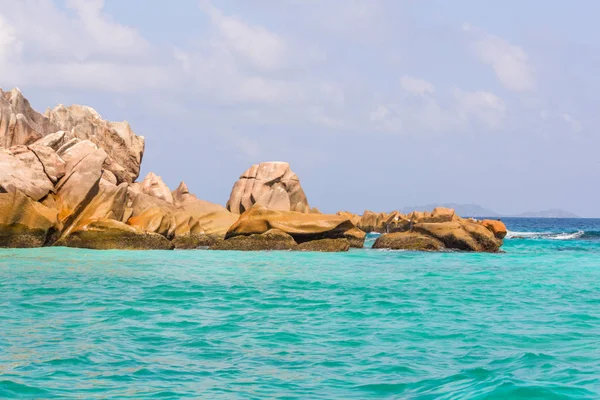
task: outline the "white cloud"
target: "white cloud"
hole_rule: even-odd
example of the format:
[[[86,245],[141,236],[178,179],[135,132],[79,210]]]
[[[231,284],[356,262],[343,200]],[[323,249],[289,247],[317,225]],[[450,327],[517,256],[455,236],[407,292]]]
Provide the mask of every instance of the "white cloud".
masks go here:
[[[464,92],[457,89],[454,94],[458,102],[457,105],[458,114],[462,120],[476,120],[484,124],[487,128],[496,129],[500,127],[506,114],[506,109],[504,101],[493,93],[484,91]]]
[[[404,90],[413,94],[421,95],[430,94],[434,93],[435,89],[434,85],[427,81],[406,75],[401,78],[401,85]]]
[[[224,15],[222,11],[212,5],[211,1],[205,0],[200,3],[202,9],[210,16],[212,24],[216,29],[219,37],[227,48],[251,62],[254,66],[264,69],[277,69],[286,65],[287,51],[286,43],[281,37],[261,26],[249,24],[237,17]]]
[[[560,115],[560,118],[564,120],[565,122],[569,124],[574,132],[580,132],[582,129],[582,125],[579,121],[575,119],[568,113],[564,113]]]
[[[535,77],[534,70],[530,63],[528,54],[519,46],[511,44],[499,37],[490,34],[480,29],[464,24],[462,29],[473,36],[472,46],[480,61],[490,66],[494,71],[497,77],[504,86],[513,91],[522,92],[533,90],[535,87]]]
[[[145,58],[150,56],[150,45],[133,29],[120,25],[103,12],[104,1],[69,0],[66,4],[76,12],[74,16],[61,10],[50,0],[22,0],[18,2],[3,2],[0,11],[0,84],[5,86],[30,85],[49,87],[71,87],[113,92],[129,92],[140,89],[164,87],[170,84],[176,75],[167,73],[167,67],[147,63]]]

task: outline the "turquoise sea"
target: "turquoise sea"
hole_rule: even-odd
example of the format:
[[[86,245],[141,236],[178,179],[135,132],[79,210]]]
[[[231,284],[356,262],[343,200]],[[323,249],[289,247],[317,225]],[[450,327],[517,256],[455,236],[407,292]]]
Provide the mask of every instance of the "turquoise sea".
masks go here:
[[[600,220],[551,220],[505,219],[511,235],[504,245],[505,254],[429,253],[383,251],[367,249],[341,254],[274,252],[249,253],[200,251],[153,252],[93,251],[58,248],[23,250],[0,250],[0,398],[67,398],[338,399],[600,399]]]

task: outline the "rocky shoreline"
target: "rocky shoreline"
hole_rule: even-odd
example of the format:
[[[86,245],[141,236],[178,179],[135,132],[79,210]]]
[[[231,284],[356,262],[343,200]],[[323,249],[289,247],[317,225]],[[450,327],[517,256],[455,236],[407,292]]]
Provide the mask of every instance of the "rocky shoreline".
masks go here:
[[[145,146],[144,138],[135,134],[127,122],[105,122],[93,108],[76,105],[67,107],[60,105],[41,114],[36,112],[17,88],[7,92],[0,90],[0,247],[19,248],[62,246],[95,249],[185,249],[208,248],[215,250],[285,250],[337,252],[363,247],[367,232],[382,232],[373,248],[431,251],[447,249],[482,252],[499,252],[507,228],[499,221],[479,221],[461,218],[450,209],[438,208],[430,212],[414,212],[410,214],[366,212],[361,216],[346,212],[323,214],[310,206],[297,176],[286,162],[269,162],[252,165],[235,183],[226,207],[199,199],[191,193],[184,182],[172,192],[157,174],[151,173],[138,182]]]

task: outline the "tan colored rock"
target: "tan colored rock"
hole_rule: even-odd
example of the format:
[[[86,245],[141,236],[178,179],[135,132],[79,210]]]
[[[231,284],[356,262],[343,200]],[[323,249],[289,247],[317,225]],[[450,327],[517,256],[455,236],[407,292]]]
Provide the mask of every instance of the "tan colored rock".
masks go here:
[[[401,225],[403,226],[398,225],[400,221],[405,221],[406,217],[397,211],[394,211],[390,213],[377,213],[367,210],[366,210],[358,222],[357,227],[367,233],[374,232],[383,233],[392,232],[395,230],[403,230],[404,225],[408,225],[408,223]]]
[[[149,172],[141,183],[141,192],[151,196],[162,200],[169,204],[174,204],[173,196],[170,189],[168,187],[164,182],[160,176],[158,176],[152,172]]]
[[[316,240],[302,243],[298,246],[298,250],[302,251],[323,252],[347,252],[351,246],[350,247],[350,242],[346,239],[319,239],[321,240]]]
[[[344,238],[347,233],[356,228],[349,219],[338,215],[314,214],[285,211],[281,211],[271,210],[261,206],[255,205],[239,217],[235,224],[230,228],[226,235],[226,239],[237,236],[257,234],[261,234],[271,229],[278,229],[292,236],[297,243],[302,243],[307,241],[323,239],[337,239]]]
[[[0,192],[14,193],[17,190],[22,192],[36,201],[45,198],[53,189],[53,184],[44,171],[44,167],[32,151],[23,146],[6,149],[0,148]]]
[[[172,193],[177,210],[187,214],[195,218],[198,223],[193,233],[204,235],[216,236],[223,238],[230,227],[238,220],[239,216],[230,212],[223,206],[198,199],[195,195],[191,194],[183,181],[178,188]]]
[[[18,190],[11,193],[0,193],[0,247],[19,248],[39,247],[43,246],[46,242],[58,229],[57,210],[45,206],[36,202]]]
[[[238,236],[217,242],[210,248],[215,250],[257,251],[274,250],[293,250],[297,249],[298,245],[290,235],[278,229],[271,229],[261,234],[255,234],[244,236]]]
[[[161,235],[154,233],[144,232],[121,222],[113,220],[97,220],[82,226],[79,226],[69,234],[61,244],[68,247],[95,249],[102,250],[108,249],[131,250],[171,250],[175,247],[170,241]]]
[[[34,143],[34,145],[39,145],[49,147],[53,149],[56,153],[66,142],[66,135],[64,131],[57,131],[57,132],[49,134],[43,137]]]
[[[413,232],[396,232],[394,233],[384,234],[378,237],[373,246],[374,249],[387,249],[400,250],[423,251],[438,251],[444,249],[445,247],[441,241],[426,235]]]
[[[351,247],[358,248],[363,248],[366,237],[366,233],[358,228],[352,228],[344,233],[344,237],[349,243]]]
[[[421,223],[414,225],[413,231],[419,233],[432,237],[441,241],[449,249],[456,249],[465,251],[486,252],[498,252],[502,243],[501,241],[496,239],[491,231],[481,225],[465,221],[451,221],[453,222],[429,223]]]
[[[358,224],[359,226],[361,220],[361,216],[357,215],[347,211],[340,211],[335,214],[349,219],[350,219],[354,225],[358,227]]]
[[[66,164],[51,147],[45,146],[38,142],[37,142],[27,148],[32,151],[38,160],[42,165],[44,173],[48,176],[52,183],[55,183],[66,174]]]
[[[256,164],[243,173],[233,187],[227,206],[227,210],[240,215],[256,204],[260,205],[269,209],[281,211],[294,211],[308,214],[310,210],[307,199],[296,174],[292,172],[288,163],[282,162],[265,162]]]
[[[127,122],[111,122],[103,120],[95,110],[89,107],[78,105],[68,106],[60,105],[52,109],[48,109],[44,115],[60,130],[65,131],[67,139],[89,140],[106,151],[108,156],[104,167],[109,170],[117,177],[118,183],[126,182],[131,183],[139,176],[140,167],[144,151],[145,139],[141,136],[135,135]]]
[[[44,116],[32,109],[27,99],[25,99],[19,89],[15,88],[10,91],[5,92],[0,89],[0,147],[6,148],[18,145],[28,145],[32,144],[45,136],[58,130],[55,125]]]
[[[497,239],[503,239],[506,237],[507,233],[507,229],[504,223],[498,220],[484,220],[482,221],[481,222],[481,226],[482,225],[488,229],[494,234]]]
[[[151,232],[159,234],[169,239],[174,237],[176,226],[176,222],[173,213],[169,212],[169,211],[159,207],[153,206],[145,210],[139,215],[131,217],[127,222],[128,225],[138,228],[140,230],[147,232]]]
[[[102,166],[107,156],[103,149],[98,149],[87,154],[75,164],[71,160],[67,161],[67,173],[58,183],[55,188],[59,212],[59,221],[64,224],[65,229],[69,227],[79,215],[90,203],[99,192],[100,188],[99,182],[102,176]]]

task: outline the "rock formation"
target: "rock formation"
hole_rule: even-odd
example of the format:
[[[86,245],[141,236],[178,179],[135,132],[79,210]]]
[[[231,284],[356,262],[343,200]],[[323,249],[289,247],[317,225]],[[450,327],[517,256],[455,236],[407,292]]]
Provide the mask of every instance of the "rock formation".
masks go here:
[[[304,213],[311,212],[307,199],[296,174],[292,172],[288,163],[284,162],[265,162],[251,166],[239,179],[234,185],[226,207],[230,211],[237,214],[242,214],[256,203],[271,210],[286,211],[294,211]]]
[[[151,173],[140,183],[133,182],[138,177],[144,149],[144,138],[134,134],[128,124],[104,121],[95,110],[84,106],[58,106],[42,115],[33,110],[20,91],[15,89],[0,93],[0,247],[33,247],[53,245],[99,249],[151,249],[194,248],[200,245],[210,245],[223,238],[228,229],[239,217],[221,206],[197,199],[183,183],[172,193],[159,176]]]
[[[460,218],[454,214],[454,210],[443,208],[437,208],[431,212],[414,212],[405,217],[401,216],[389,226],[393,233],[384,234],[377,239],[373,247],[380,248],[429,251],[434,250],[449,249],[480,252],[499,252],[502,245],[502,232],[507,230],[499,220],[492,224],[488,221],[478,222],[474,220]],[[409,221],[407,225],[404,221]]]
[[[351,247],[362,248],[368,231],[385,233],[376,241],[375,248],[422,250],[451,249],[492,252],[498,251],[507,232],[501,221],[478,221],[459,218],[451,209],[438,208],[430,212],[414,212],[410,214],[365,212],[362,216],[340,211],[337,215],[322,214],[317,208],[310,208],[298,178],[286,162],[268,162],[254,165],[243,174],[235,184],[226,207],[198,199],[183,182],[172,192],[159,175],[150,172],[141,182],[137,182],[144,150],[144,138],[133,133],[128,123],[104,121],[93,108],[76,105],[67,107],[60,105],[42,115],[34,110],[17,88],[7,92],[0,91],[0,247],[34,247],[55,245],[96,249],[187,249],[205,247],[221,250],[263,250],[346,251]]]
[[[357,231],[352,223],[349,219],[335,215],[302,213],[289,211],[278,211],[269,209],[260,205],[256,205],[240,216],[240,218],[229,229],[226,235],[226,239],[233,237],[242,235],[261,234],[271,229],[278,229],[292,236],[296,242],[301,243],[314,240],[346,238],[347,235],[357,235]],[[366,235],[361,231],[360,235],[363,239]]]

